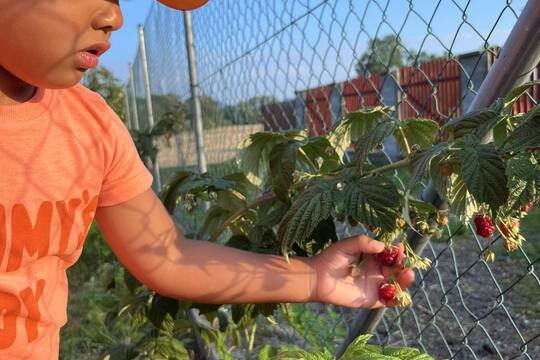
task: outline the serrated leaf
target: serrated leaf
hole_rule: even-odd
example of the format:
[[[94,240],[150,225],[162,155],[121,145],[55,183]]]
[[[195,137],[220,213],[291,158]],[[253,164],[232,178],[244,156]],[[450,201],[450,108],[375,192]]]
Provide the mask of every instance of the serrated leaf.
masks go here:
[[[448,189],[450,185],[450,176],[442,176],[440,168],[440,163],[448,157],[443,154],[432,159],[429,170],[429,174],[433,185],[438,194],[441,199],[446,199],[448,196]]]
[[[430,146],[434,143],[438,133],[439,127],[438,123],[432,120],[426,119],[405,119],[399,123],[399,128],[394,132],[394,136],[403,151],[406,152],[407,148],[405,145],[404,137],[409,145],[409,149],[415,145],[421,149]]]
[[[319,184],[309,188],[299,195],[280,223],[278,230],[278,241],[282,246],[283,253],[286,253],[288,246],[298,242],[303,242],[312,232],[321,221],[329,217],[332,211],[334,204],[334,190],[327,184]]]
[[[296,156],[298,149],[302,144],[297,142],[295,143],[281,143],[274,146],[269,155],[269,164],[270,174],[269,179],[274,192],[279,199],[284,202],[289,202],[289,190],[293,182],[293,173],[296,168]]]
[[[392,120],[393,121],[386,121],[380,122],[370,131],[359,137],[356,146],[355,150],[356,162],[359,166],[363,166],[366,161],[368,155],[373,149],[377,145],[382,143],[384,139],[391,135],[398,126],[397,122]]]
[[[411,157],[411,178],[410,178],[406,189],[409,190],[413,188],[417,184],[425,178],[430,167],[431,161],[445,151],[448,147],[448,143],[440,143],[424,150],[421,150],[415,153]]]
[[[284,132],[280,133],[266,132],[259,132],[251,135],[240,143],[238,147],[238,155],[237,160],[239,168],[245,173],[250,182],[260,187],[266,180],[268,172],[268,168],[269,154],[275,145],[286,142],[290,140],[301,141],[307,137],[305,132]]]
[[[422,217],[429,217],[438,213],[438,211],[436,207],[432,204],[427,202],[415,199],[410,198],[409,201],[409,206],[415,213],[423,215]]]
[[[409,359],[407,360],[434,360],[434,358],[427,354],[421,354]]]
[[[358,352],[364,349],[367,343],[372,336],[371,334],[364,334],[359,336],[350,343],[347,347],[347,348],[343,354],[342,359],[346,359],[348,358],[350,359],[352,355],[356,352]]]
[[[301,146],[297,154],[297,158],[300,165],[299,168],[309,172],[322,173],[333,171],[340,166],[341,161],[338,155],[326,137],[314,137],[309,139],[309,141]]]
[[[507,180],[505,174],[505,164],[498,154],[494,144],[481,144],[474,146],[468,146],[458,152],[461,163],[463,178],[468,190],[478,202],[488,204],[494,212],[507,201],[508,197]]]
[[[461,175],[457,174],[452,176],[451,190],[449,196],[450,207],[451,213],[455,215],[463,222],[468,222],[472,217],[478,210],[478,205],[476,201],[473,196],[469,192],[465,183]]]
[[[538,104],[523,116],[522,122],[508,137],[502,146],[502,150],[506,152],[520,152],[525,150],[539,148],[540,146],[540,104]]]
[[[216,231],[220,225],[224,223],[232,214],[232,212],[219,206],[213,206],[208,209],[205,215],[203,223],[199,232],[199,235],[202,239],[205,235],[209,235]]]
[[[421,354],[421,353],[418,349],[414,348],[404,347],[393,347],[389,346],[383,348],[383,354],[386,355],[393,356],[403,360],[408,360],[411,358]]]
[[[473,112],[468,113],[458,118],[452,120],[446,123],[443,127],[443,129],[447,130],[454,139],[460,138],[466,135],[466,134],[475,133],[479,127],[486,123],[500,119],[500,115],[499,112],[484,108]]]
[[[373,226],[380,227],[384,230],[392,230],[395,226],[395,222],[399,214],[399,209],[401,201],[401,197],[395,185],[390,179],[383,176],[376,176],[374,177],[362,178],[349,182],[343,190],[343,194],[345,205],[345,217],[351,216],[355,220],[364,224]]]
[[[393,107],[383,106],[375,106],[377,107],[365,108],[348,114],[328,133],[327,138],[334,148],[340,159],[343,159],[346,150],[348,149],[352,142],[372,130],[378,122],[386,116],[389,112],[393,111]]]
[[[540,165],[534,156],[527,154],[519,154],[519,155],[508,160],[506,171],[508,182],[509,194],[508,209],[516,211],[521,207],[540,198]]]
[[[518,86],[513,89],[505,96],[504,101],[504,107],[508,107],[512,105],[531,87],[535,85],[539,85],[540,84],[540,80],[533,80],[535,81],[528,82],[520,86]]]

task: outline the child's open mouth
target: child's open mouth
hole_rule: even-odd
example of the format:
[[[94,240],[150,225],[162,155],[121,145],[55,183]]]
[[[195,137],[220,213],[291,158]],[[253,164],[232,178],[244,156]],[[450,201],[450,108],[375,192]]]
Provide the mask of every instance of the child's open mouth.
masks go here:
[[[87,51],[82,51],[77,54],[78,66],[81,68],[85,69],[96,68],[99,63],[99,59],[97,55],[97,50],[89,50]]]

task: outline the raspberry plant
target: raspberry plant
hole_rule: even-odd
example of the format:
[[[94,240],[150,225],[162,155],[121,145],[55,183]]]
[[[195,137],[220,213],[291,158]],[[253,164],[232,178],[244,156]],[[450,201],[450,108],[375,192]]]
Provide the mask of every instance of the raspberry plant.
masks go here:
[[[393,107],[381,106],[367,108],[348,114],[324,136],[308,137],[306,130],[254,133],[239,145],[238,166],[241,171],[220,177],[186,171],[179,171],[164,188],[160,197],[171,214],[179,209],[193,215],[202,200],[210,204],[199,232],[185,235],[260,253],[313,256],[337,240],[336,224],[350,226],[386,243],[389,250],[395,243],[402,243],[405,251],[403,266],[426,269],[430,261],[414,253],[407,239],[407,232],[413,231],[423,235],[434,235],[453,217],[464,223],[474,219],[479,235],[490,238],[496,230],[502,235],[504,248],[509,251],[517,249],[524,240],[519,231],[519,220],[540,197],[540,104],[523,114],[512,114],[512,106],[535,82],[515,88],[504,98],[499,99],[490,106],[454,119],[442,126],[430,119],[397,119]],[[240,329],[252,329],[250,345],[256,329],[253,320],[259,313],[270,317],[278,306],[283,307],[286,314],[286,304],[256,304],[234,305],[226,312],[218,305],[207,305],[179,302],[149,291],[140,293],[140,284],[127,274],[126,284],[139,301],[125,307],[134,317],[134,327],[141,326],[146,316],[165,338],[173,338],[173,328],[196,329],[195,333],[216,344],[219,352],[227,358],[223,341],[228,331],[238,343]],[[381,149],[385,139],[392,135],[403,152],[403,159],[393,163],[375,164],[370,154]],[[422,182],[431,181],[439,196],[449,205],[442,211],[421,199]],[[219,328],[205,327],[188,320],[188,310],[197,309]],[[410,302],[407,292],[396,289],[394,299],[403,304]],[[493,260],[494,254],[486,241],[485,260]],[[491,133],[494,139],[489,142],[484,141]]]

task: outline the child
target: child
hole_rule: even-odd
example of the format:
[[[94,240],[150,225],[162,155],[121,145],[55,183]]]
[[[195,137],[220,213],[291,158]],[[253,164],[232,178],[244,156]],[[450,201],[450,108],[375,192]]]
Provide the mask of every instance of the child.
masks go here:
[[[126,128],[100,95],[78,84],[87,69],[97,65],[97,56],[108,50],[111,33],[122,26],[123,19],[118,0],[68,0],[42,1],[0,0],[0,215],[0,359],[58,359],[59,329],[66,323],[67,289],[66,269],[75,263],[80,256],[85,238],[94,217],[111,248],[129,271],[148,287],[166,296],[205,303],[294,302],[320,302],[352,307],[373,308],[388,305],[378,300],[378,288],[393,272],[404,289],[412,285],[413,273],[400,267],[382,268],[370,258],[359,276],[351,277],[350,265],[356,263],[361,255],[382,252],[384,245],[365,236],[344,239],[314,258],[292,257],[288,264],[283,257],[251,253],[210,243],[185,239],[150,187],[153,179],[142,163]],[[204,4],[205,0],[160,0],[177,9],[188,9]]]

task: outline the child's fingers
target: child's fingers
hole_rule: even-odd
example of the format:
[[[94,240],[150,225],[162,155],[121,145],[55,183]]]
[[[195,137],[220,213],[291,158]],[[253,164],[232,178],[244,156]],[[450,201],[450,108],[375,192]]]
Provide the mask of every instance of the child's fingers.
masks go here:
[[[415,276],[414,272],[410,269],[405,270],[401,272],[402,273],[398,276],[397,281],[402,289],[406,289],[412,286]]]
[[[358,255],[362,253],[371,254],[381,253],[384,249],[384,243],[375,240],[365,235],[361,235],[347,238],[339,241],[333,245],[338,250],[345,254],[354,256]]]

